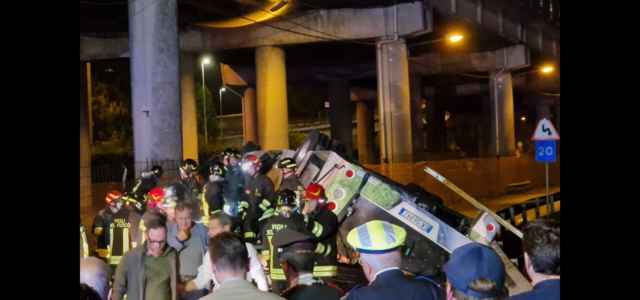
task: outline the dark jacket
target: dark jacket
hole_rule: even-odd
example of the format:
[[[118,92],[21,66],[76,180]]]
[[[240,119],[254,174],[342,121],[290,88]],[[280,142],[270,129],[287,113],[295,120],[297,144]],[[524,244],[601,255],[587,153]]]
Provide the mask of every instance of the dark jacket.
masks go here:
[[[264,249],[262,252],[264,256],[269,256],[269,275],[272,280],[284,280],[286,279],[282,268],[278,262],[278,253],[276,248],[275,250],[272,241],[273,236],[278,232],[288,228],[295,231],[304,231],[304,225],[303,216],[293,212],[289,218],[279,215],[277,215],[269,219],[263,227],[261,232],[262,242]]]
[[[223,190],[222,188],[223,184],[222,182],[212,182],[208,181],[203,187],[202,196],[205,202],[207,203],[209,211],[207,212],[210,214],[222,210],[224,203],[222,194]]]
[[[406,277],[400,269],[393,269],[379,274],[374,281],[367,286],[352,289],[348,294],[346,300],[386,300],[390,299],[395,300],[436,300],[443,296],[439,288],[429,281]]]
[[[333,213],[323,208],[320,208],[315,211],[305,218],[306,226],[307,230],[316,238],[317,246],[315,251],[317,255],[316,258],[316,264],[314,268],[313,275],[316,277],[333,277],[337,275],[337,245],[336,238],[338,227],[338,223],[337,216]]]
[[[245,194],[243,200],[246,204],[246,214],[243,221],[243,227],[244,237],[246,241],[251,242],[255,241],[259,232],[259,220],[262,215],[270,209],[273,210],[271,201],[274,197],[274,187],[272,182],[265,174],[259,174],[254,177],[248,176],[245,182]]]
[[[281,296],[289,300],[338,300],[342,296],[342,292],[337,288],[333,286],[329,285],[325,283],[315,283],[311,285],[304,285],[300,284],[288,289],[283,292]]]
[[[96,236],[97,246],[98,249],[107,249],[110,241],[110,236],[109,232],[110,226],[113,221],[115,214],[107,207],[99,211],[95,217],[93,223],[91,232]],[[96,235],[96,229],[101,229],[101,235]]]
[[[509,299],[513,300],[534,300],[538,299],[551,300],[560,300],[560,279],[551,279],[549,280],[542,281],[535,285],[531,291],[519,294],[514,296]]]
[[[147,247],[147,242],[128,252],[117,267],[114,279],[113,286],[112,300],[121,300],[126,293],[128,300],[144,300],[145,277],[143,255],[144,257]],[[172,293],[171,300],[177,300],[176,287],[177,280],[178,258],[176,251],[168,245],[164,255],[167,255],[172,263],[170,267],[170,271],[171,289]]]

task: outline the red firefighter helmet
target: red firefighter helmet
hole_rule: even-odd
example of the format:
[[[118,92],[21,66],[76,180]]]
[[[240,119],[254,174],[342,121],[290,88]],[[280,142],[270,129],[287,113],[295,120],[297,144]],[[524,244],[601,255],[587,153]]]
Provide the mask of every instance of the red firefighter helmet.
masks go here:
[[[120,191],[116,190],[111,190],[113,191],[108,192],[105,198],[105,202],[109,205],[110,205],[122,197],[122,193]]]
[[[306,199],[313,200],[319,200],[324,199],[324,189],[320,184],[316,183],[310,183],[305,190],[304,196]]]
[[[164,192],[163,188],[158,186],[159,187],[155,187],[148,192],[148,196],[149,200],[147,204],[148,208],[154,208],[158,206],[162,201],[164,197]]]

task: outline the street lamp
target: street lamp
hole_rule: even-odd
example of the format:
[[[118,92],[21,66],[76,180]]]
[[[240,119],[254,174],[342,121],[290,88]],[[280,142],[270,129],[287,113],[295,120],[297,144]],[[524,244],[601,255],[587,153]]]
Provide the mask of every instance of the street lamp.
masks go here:
[[[411,44],[410,47],[413,47],[423,45],[432,44],[446,40],[449,44],[454,45],[456,45],[460,43],[465,38],[464,34],[460,32],[454,31],[455,32],[451,32],[444,37],[432,40],[421,42],[415,44]]]
[[[209,65],[211,63],[211,59],[208,57],[204,57],[201,62],[202,76],[202,85],[203,107],[203,115],[204,137],[204,141],[205,145],[208,145],[208,137],[207,127],[206,106],[206,93],[205,84],[204,67],[205,65]]]
[[[543,74],[548,75],[546,74],[550,74],[556,70],[552,64],[544,64],[540,67],[539,71]]]
[[[464,39],[464,35],[463,35],[460,33],[455,32],[453,33],[452,33],[447,36],[447,40],[452,44],[456,44],[460,42]]]
[[[245,97],[233,89],[229,88],[225,86],[222,86],[219,90],[219,95],[220,107],[219,105],[220,117],[222,114],[222,93],[226,91],[230,91],[241,98],[241,102],[243,99]],[[220,127],[221,134],[222,136],[222,127]],[[242,101],[241,104],[242,106]]]

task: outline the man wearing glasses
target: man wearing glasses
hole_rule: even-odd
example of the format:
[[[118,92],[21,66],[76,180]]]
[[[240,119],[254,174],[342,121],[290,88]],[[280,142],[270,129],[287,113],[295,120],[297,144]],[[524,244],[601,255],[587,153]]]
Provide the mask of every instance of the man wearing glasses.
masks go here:
[[[176,300],[177,266],[178,257],[175,250],[166,244],[166,220],[164,216],[158,216],[157,218],[153,218],[146,224],[147,228],[146,233],[146,241],[141,245],[128,252],[117,267],[113,287],[112,300],[121,300],[126,293],[128,300]]]

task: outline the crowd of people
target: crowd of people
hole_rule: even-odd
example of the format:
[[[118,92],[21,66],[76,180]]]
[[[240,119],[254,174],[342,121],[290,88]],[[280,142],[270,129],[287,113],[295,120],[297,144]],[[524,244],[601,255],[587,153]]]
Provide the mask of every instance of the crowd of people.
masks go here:
[[[177,180],[166,185],[159,185],[163,170],[156,166],[141,175],[127,192],[111,191],[105,196],[106,206],[95,217],[91,231],[81,227],[81,299],[121,300],[264,299],[397,299],[560,299],[560,231],[558,222],[548,219],[540,219],[530,223],[524,230],[523,247],[526,272],[534,287],[531,291],[517,295],[509,295],[506,286],[506,273],[501,258],[488,246],[473,242],[457,248],[443,267],[447,282],[442,283],[425,276],[409,275],[401,269],[403,250],[407,233],[403,227],[381,220],[371,220],[350,230],[345,241],[355,252],[368,284],[344,291],[335,284],[338,267],[337,241],[338,219],[326,206],[327,201],[323,185],[311,183],[305,188],[297,177],[295,160],[288,158],[278,159],[275,168],[279,173],[275,181],[266,172],[272,168],[263,158],[251,153],[243,156],[237,150],[229,149],[208,162],[204,168],[190,158],[181,163]],[[89,250],[86,234],[93,234],[97,240],[96,249]]]

